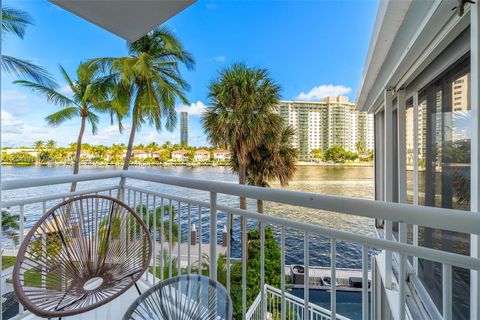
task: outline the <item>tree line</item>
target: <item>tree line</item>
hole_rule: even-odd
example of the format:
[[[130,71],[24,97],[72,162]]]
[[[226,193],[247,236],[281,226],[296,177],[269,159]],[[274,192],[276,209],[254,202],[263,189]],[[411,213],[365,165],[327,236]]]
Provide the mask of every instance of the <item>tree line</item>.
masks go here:
[[[7,154],[6,150],[12,148],[2,148],[2,164],[44,164],[59,163],[63,164],[70,163],[74,160],[75,151],[77,148],[75,143],[71,143],[66,147],[57,147],[57,143],[53,140],[43,141],[39,140],[34,142],[33,147],[23,146],[15,148],[19,150],[32,149],[36,154],[36,156],[31,155],[31,152],[22,151],[14,152]],[[199,147],[187,146],[180,144],[172,144],[169,140],[161,145],[155,142],[144,144],[137,144],[133,146],[133,150],[140,150],[145,152],[149,156],[146,158],[136,159],[144,163],[161,163],[170,161],[172,157],[172,152],[180,150],[187,150],[188,161],[194,161],[195,151],[202,150],[210,151],[210,156],[209,160],[213,160],[214,151],[219,148],[209,146]],[[81,149],[85,154],[80,156],[80,163],[109,163],[118,164],[124,161],[127,150],[126,144],[113,144],[109,146],[101,145],[93,145],[86,143],[82,143]]]

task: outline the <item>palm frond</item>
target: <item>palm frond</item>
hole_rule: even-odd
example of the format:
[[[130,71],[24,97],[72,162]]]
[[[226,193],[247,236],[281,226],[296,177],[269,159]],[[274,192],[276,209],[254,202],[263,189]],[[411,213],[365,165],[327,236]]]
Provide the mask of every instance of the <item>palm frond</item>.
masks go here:
[[[88,112],[87,119],[90,124],[91,124],[92,130],[92,134],[97,134],[98,130],[98,125],[100,120],[98,116],[95,114],[91,112]]]
[[[2,69],[7,72],[15,76],[22,78],[26,78],[48,87],[56,87],[58,86],[53,79],[50,73],[43,68],[32,63],[32,62],[6,55],[2,55]]]
[[[69,106],[46,117],[45,119],[49,125],[53,126],[57,126],[68,120],[72,119],[76,117],[80,116],[80,111],[79,107],[75,106]]]
[[[30,15],[26,12],[22,10],[14,8],[8,7],[3,7],[1,15],[2,21],[2,32],[8,33],[12,33],[19,37],[19,38],[23,39],[27,27],[32,24],[32,19]]]
[[[13,83],[19,84],[30,89],[46,99],[48,102],[61,107],[64,108],[71,105],[78,105],[78,103],[55,90],[54,88],[30,81],[24,80],[18,80]]]

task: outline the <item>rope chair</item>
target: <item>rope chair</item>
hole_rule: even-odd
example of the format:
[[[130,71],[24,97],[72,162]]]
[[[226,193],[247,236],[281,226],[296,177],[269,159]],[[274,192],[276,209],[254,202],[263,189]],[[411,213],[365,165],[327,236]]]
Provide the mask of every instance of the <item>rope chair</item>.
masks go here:
[[[89,311],[105,304],[119,296],[135,284],[146,270],[151,259],[152,249],[151,238],[147,227],[140,217],[124,203],[111,197],[96,195],[89,195],[69,199],[54,207],[41,218],[28,233],[21,245],[13,272],[13,286],[20,303],[37,316],[49,318],[71,316]]]
[[[199,275],[185,275],[175,277],[159,283],[142,294],[131,306],[124,316],[123,320],[228,320],[232,320],[232,301],[226,289],[219,283],[214,281],[207,277]]]

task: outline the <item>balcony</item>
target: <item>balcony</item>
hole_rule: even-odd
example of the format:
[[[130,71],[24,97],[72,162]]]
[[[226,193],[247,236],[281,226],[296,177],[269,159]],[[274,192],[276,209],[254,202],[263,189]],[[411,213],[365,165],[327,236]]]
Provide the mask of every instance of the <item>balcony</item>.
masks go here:
[[[342,312],[350,308],[339,301],[340,293],[349,288],[345,281],[350,271],[359,280],[358,293],[361,298],[358,319],[382,318],[381,311],[376,308],[378,299],[388,299],[395,319],[415,319],[412,280],[415,275],[408,258],[419,258],[441,263],[443,267],[443,319],[450,319],[452,310],[452,266],[474,271],[480,271],[480,259],[409,244],[403,235],[398,241],[388,232],[381,236],[369,236],[280,217],[236,208],[237,197],[245,197],[252,201],[259,199],[284,205],[290,210],[301,207],[355,216],[400,223],[399,230],[406,230],[406,225],[423,226],[472,234],[479,234],[480,217],[465,212],[324,195],[247,186],[240,186],[236,184],[126,171],[111,172],[3,181],[2,187],[4,200],[1,209],[20,214],[20,243],[28,228],[44,213],[65,199],[80,195],[95,194],[117,196],[119,191],[119,179],[126,178],[126,184],[120,191],[125,203],[138,212],[150,229],[153,239],[153,254],[149,269],[139,282],[139,289],[143,292],[153,285],[178,273],[206,273],[211,278],[222,282],[231,294],[235,291],[234,304],[236,319],[349,319]],[[139,296],[134,287],[104,306],[72,319],[120,319],[128,306]],[[280,277],[279,284],[268,283],[266,265],[268,253],[267,233],[272,233],[280,253],[279,263]],[[345,270],[338,267],[337,246],[346,242],[358,256],[362,270]],[[286,265],[287,239],[294,238],[303,257],[302,270],[295,279],[290,267]],[[243,230],[258,229],[259,266],[253,270],[249,268],[245,249],[254,250]],[[164,222],[171,212],[177,212],[174,218],[178,227],[174,230],[173,223],[166,226],[149,217],[160,208],[160,221]],[[329,260],[328,268],[319,268],[309,263],[312,255],[322,255]],[[252,298],[248,281],[251,271],[258,275],[258,290]],[[321,289],[327,297],[322,305],[313,302],[314,289]],[[16,319],[37,319],[20,306]],[[320,253],[314,243],[320,239],[329,243],[328,250]],[[72,180],[79,183],[78,191],[71,193],[67,191]],[[187,190],[191,197],[179,196],[179,190]],[[304,290],[301,296],[293,294],[293,290]],[[240,273],[234,274],[234,266],[240,266]],[[2,281],[2,291],[9,286]],[[137,186],[140,180],[144,187]]]

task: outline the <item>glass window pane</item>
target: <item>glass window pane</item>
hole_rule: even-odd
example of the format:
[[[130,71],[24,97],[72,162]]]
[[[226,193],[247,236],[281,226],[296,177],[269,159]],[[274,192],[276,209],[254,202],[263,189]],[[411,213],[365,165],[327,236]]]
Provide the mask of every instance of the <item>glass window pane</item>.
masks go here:
[[[469,97],[469,62],[465,61],[424,89],[419,95],[418,133],[419,165],[419,204],[435,207],[450,208],[461,210],[470,210],[470,148],[471,134],[470,130],[471,112]],[[460,233],[423,227],[419,227],[419,245],[460,254],[469,255],[469,235]],[[455,319],[468,319],[469,311],[469,273],[462,269],[453,268],[453,310]],[[442,310],[442,268],[440,264],[419,259],[419,275],[424,285],[438,309]]]

